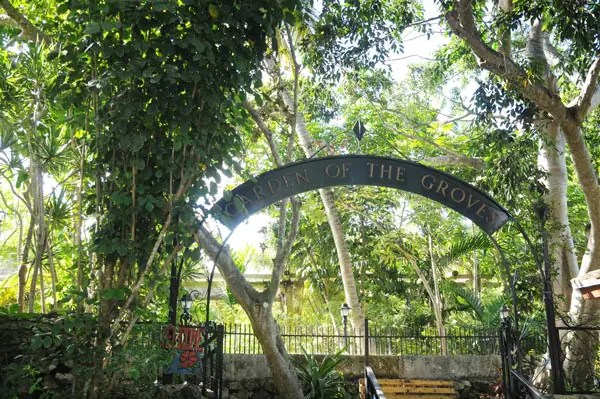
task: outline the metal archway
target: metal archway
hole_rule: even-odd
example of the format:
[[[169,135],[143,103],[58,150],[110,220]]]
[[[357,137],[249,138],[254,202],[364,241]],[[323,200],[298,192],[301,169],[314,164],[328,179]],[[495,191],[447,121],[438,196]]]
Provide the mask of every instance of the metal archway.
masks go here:
[[[213,206],[210,213],[232,230],[251,215],[271,204],[294,195],[327,187],[347,185],[363,185],[387,187],[414,193],[435,201],[460,213],[478,225],[489,237],[500,255],[511,293],[512,306],[516,326],[518,326],[518,316],[514,278],[511,278],[510,268],[503,251],[492,235],[513,218],[509,212],[484,192],[469,184],[447,173],[411,161],[386,157],[366,155],[343,155],[308,159],[268,171],[239,185],[228,193]]]
[[[346,185],[364,185],[386,187],[414,193],[435,201],[462,214],[482,229],[488,236],[501,257],[502,265],[507,275],[511,296],[515,327],[518,328],[518,313],[515,286],[516,273],[511,273],[510,266],[501,247],[493,235],[508,222],[513,222],[529,247],[543,282],[543,297],[545,304],[549,338],[549,353],[553,370],[560,370],[560,354],[552,349],[559,344],[558,335],[554,321],[554,307],[548,267],[545,255],[541,261],[530,239],[523,228],[510,213],[486,193],[469,184],[447,173],[411,161],[386,157],[367,155],[343,155],[307,159],[268,171],[243,183],[224,195],[212,208],[209,213],[233,231],[240,223],[256,212],[276,202],[294,195],[322,188]],[[209,294],[214,271],[220,252],[215,258],[208,286]],[[208,315],[210,299],[208,299],[206,315]],[[557,382],[560,378],[557,375],[553,380]]]
[[[309,159],[269,171],[247,181],[234,189],[215,204],[211,211],[214,216],[232,229],[252,214],[282,199],[301,193],[327,187],[346,185],[367,185],[388,187],[410,192],[429,198],[459,212],[471,220],[487,233],[492,234],[504,225],[512,217],[505,209],[486,194],[471,185],[444,172],[410,161],[385,157],[361,155],[344,155]]]

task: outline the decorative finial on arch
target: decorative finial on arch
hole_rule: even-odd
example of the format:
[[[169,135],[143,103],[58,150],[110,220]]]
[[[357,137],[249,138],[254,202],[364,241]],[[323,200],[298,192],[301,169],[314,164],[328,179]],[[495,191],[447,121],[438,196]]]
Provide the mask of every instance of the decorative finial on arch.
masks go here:
[[[353,128],[353,131],[359,142],[360,143],[366,131],[365,127],[362,121],[359,118],[355,124]]]

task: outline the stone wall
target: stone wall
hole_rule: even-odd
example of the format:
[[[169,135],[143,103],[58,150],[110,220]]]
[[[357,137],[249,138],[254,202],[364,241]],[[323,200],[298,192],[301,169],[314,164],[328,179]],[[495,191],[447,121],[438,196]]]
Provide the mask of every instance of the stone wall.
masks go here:
[[[452,380],[457,382],[458,388],[467,390],[474,386],[476,391],[485,391],[489,384],[497,380],[501,369],[501,360],[499,356],[478,356],[458,355],[456,356],[371,356],[370,363],[379,378],[434,379]],[[225,355],[224,364],[224,399],[272,399],[277,397],[272,383],[269,369],[264,355]],[[340,369],[344,375],[350,387],[355,387],[359,378],[363,377],[364,365],[364,356],[347,356]]]
[[[7,366],[18,356],[23,354],[33,334],[32,330],[37,324],[41,322],[41,317],[37,317],[29,319],[0,316],[0,381],[4,381]]]
[[[498,379],[501,366],[499,356],[372,356],[370,362],[378,378],[450,379],[456,381],[459,387],[474,387],[473,391],[483,392],[490,383]],[[224,392],[223,399],[277,399],[268,365],[263,355],[224,355]],[[6,368],[19,355],[26,354],[34,327],[54,323],[51,316],[37,316],[30,319],[4,317],[0,316],[0,386],[6,375]],[[360,356],[347,356],[340,368],[346,379],[349,391],[357,395],[357,381],[363,374],[364,357]],[[62,364],[56,359],[48,365],[46,382],[52,386],[66,384],[70,381],[57,380],[57,376],[69,376],[68,372],[63,372],[61,368]],[[187,393],[183,395],[171,393],[166,396],[164,392],[154,397],[198,397]]]

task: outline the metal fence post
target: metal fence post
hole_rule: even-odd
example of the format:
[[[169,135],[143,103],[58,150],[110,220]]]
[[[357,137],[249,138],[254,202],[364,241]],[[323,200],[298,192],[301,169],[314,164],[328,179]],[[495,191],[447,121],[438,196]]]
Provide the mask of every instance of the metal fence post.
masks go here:
[[[205,323],[203,331],[203,346],[202,369],[202,393],[205,394],[210,376],[208,376],[208,370],[209,364],[210,358],[209,360],[210,350],[209,344],[210,338],[210,323]]]
[[[502,362],[503,391],[505,399],[512,399],[512,390],[511,377],[512,361],[510,339],[511,334],[510,327],[510,323],[509,319],[501,320],[500,343],[501,358]]]
[[[216,376],[215,387],[216,390],[215,395],[216,399],[221,399],[222,395],[223,371],[224,364],[223,360],[224,354],[223,356],[224,326],[218,324],[216,333],[217,333],[216,359],[216,368],[215,372]]]
[[[364,353],[365,363],[365,367],[369,366],[369,329],[368,318],[365,318],[364,331],[365,329],[364,335],[365,339],[364,348],[365,348]]]

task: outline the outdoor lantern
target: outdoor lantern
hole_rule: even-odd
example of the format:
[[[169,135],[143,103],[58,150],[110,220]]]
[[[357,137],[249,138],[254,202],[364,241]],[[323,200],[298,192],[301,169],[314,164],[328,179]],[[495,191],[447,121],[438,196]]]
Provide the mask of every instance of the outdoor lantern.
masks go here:
[[[510,311],[504,304],[500,310],[500,317],[502,321],[504,321],[508,319],[510,315]]]
[[[199,297],[200,292],[196,290],[191,290],[193,291],[187,292],[183,295],[180,300],[182,309],[182,314],[180,320],[182,325],[188,325],[192,321],[192,317],[190,313],[191,308],[193,304],[194,299]]]
[[[189,293],[185,293],[180,300],[181,304],[184,314],[188,314],[190,310],[193,303],[193,297]]]
[[[351,308],[345,303],[341,306],[340,310],[342,317],[344,333],[344,345],[347,349],[348,345],[348,341],[347,326],[348,316],[350,312]]]
[[[347,319],[348,316],[350,312],[351,308],[345,303],[341,306],[340,311],[343,319]]]

